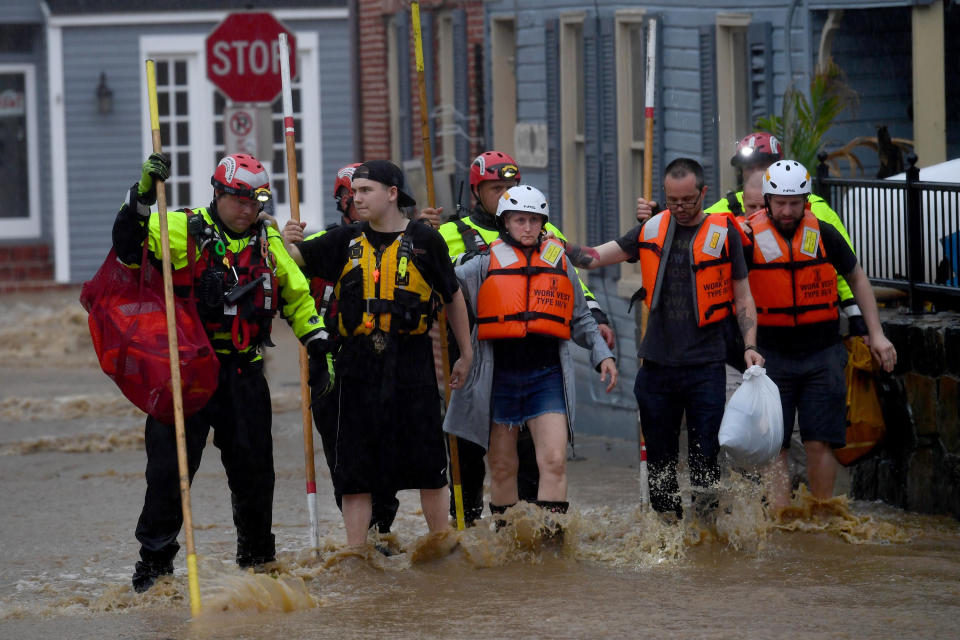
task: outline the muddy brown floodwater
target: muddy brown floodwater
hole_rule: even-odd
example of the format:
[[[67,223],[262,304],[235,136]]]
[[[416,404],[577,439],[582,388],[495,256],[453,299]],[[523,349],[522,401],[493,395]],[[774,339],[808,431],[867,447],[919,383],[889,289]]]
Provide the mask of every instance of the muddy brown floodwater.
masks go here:
[[[85,329],[86,318],[72,291],[0,298],[0,532],[0,638],[162,638],[481,637],[939,638],[956,637],[960,610],[960,526],[955,520],[906,513],[880,504],[836,499],[820,505],[801,494],[783,520],[774,522],[765,512],[758,487],[730,473],[724,478],[720,514],[713,528],[692,521],[670,526],[637,508],[636,443],[597,437],[578,437],[577,456],[568,466],[571,508],[563,544],[538,540],[536,516],[519,508],[499,535],[485,526],[432,539],[427,537],[415,492],[404,492],[390,544],[406,551],[395,556],[349,552],[322,456],[317,452],[318,499],[322,541],[316,556],[306,546],[308,537],[295,348],[288,329],[277,326],[278,348],[270,352],[268,370],[276,411],[274,429],[277,482],[273,514],[279,561],[270,574],[243,573],[232,562],[235,540],[227,487],[216,449],[209,445],[193,486],[192,500],[203,612],[191,621],[183,552],[176,559],[177,572],[143,595],[132,592],[130,578],[138,547],[133,534],[145,487],[142,418],[98,370]]]

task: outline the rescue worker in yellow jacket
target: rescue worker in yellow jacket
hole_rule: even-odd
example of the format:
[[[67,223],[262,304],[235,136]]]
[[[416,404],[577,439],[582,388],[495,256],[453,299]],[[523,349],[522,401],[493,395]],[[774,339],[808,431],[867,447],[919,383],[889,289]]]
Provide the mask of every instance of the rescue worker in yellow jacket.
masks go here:
[[[520,183],[521,175],[519,167],[510,155],[491,149],[480,154],[471,163],[469,176],[470,188],[475,204],[468,216],[456,218],[439,226],[438,230],[446,242],[451,260],[457,265],[480,255],[488,255],[490,245],[500,236],[501,226],[498,222],[497,213],[500,200],[506,190]],[[485,468],[484,458],[486,445],[482,447],[466,439],[457,439],[465,520],[469,526],[482,515]],[[523,429],[517,441],[520,458],[519,489],[521,500],[532,501],[537,498],[538,472],[535,452],[529,430]],[[582,289],[587,304],[608,346],[614,349],[615,337],[607,316],[584,281],[578,278],[578,284]],[[564,242],[564,237],[558,228],[548,221],[544,229]],[[455,504],[450,504],[451,517],[455,516]]]
[[[271,400],[260,353],[270,342],[271,321],[279,310],[309,351],[321,353],[328,334],[310,296],[306,280],[285,251],[280,233],[260,220],[261,203],[257,193],[269,189],[269,176],[259,160],[245,153],[224,156],[211,178],[214,198],[209,207],[169,212],[168,223],[175,292],[183,296],[193,287],[199,314],[220,363],[218,387],[205,407],[185,421],[188,469],[191,480],[196,471],[211,427],[227,475],[237,533],[236,562],[242,567],[258,566],[275,559],[275,541],[271,531],[274,482]],[[183,523],[174,428],[148,415],[145,434],[147,489],[135,536],[142,545],[132,581],[135,591],[145,591],[161,576],[173,573],[172,561],[179,548],[176,538]],[[125,264],[140,264],[145,243],[149,261],[159,264],[161,254],[159,217],[149,209],[156,201],[157,182],[169,178],[169,160],[155,153],[144,163],[140,181],[130,189],[129,197],[117,215],[113,229],[113,248]],[[331,385],[332,379],[317,383]]]
[[[783,443],[773,484],[773,505],[780,510],[789,504],[790,485],[786,459],[796,416],[807,457],[807,474],[811,493],[817,499],[829,499],[833,494],[837,463],[831,450],[845,445],[846,388],[844,370],[848,352],[840,340],[837,289],[838,273],[849,283],[868,330],[865,340],[878,363],[889,372],[896,363],[896,350],[883,333],[871,285],[844,238],[832,225],[817,218],[809,207],[810,174],[799,162],[783,159],[772,164],[763,175],[763,191],[766,208],[748,217],[753,231],[753,246],[748,255],[750,287],[755,299],[759,327],[756,342],[766,359],[766,372],[779,388],[784,419]]]
[[[291,246],[290,255],[313,276],[335,282],[340,349],[336,359],[336,376],[339,381],[338,420],[333,477],[335,491],[342,495],[342,510],[349,547],[365,546],[372,513],[372,492],[419,488],[422,508],[430,532],[448,529],[447,510],[446,452],[441,426],[441,402],[433,361],[433,346],[428,332],[441,303],[445,306],[461,355],[452,369],[450,386],[457,389],[464,381],[472,359],[466,308],[441,236],[423,222],[408,220],[399,208],[416,206],[399,168],[385,159],[362,163],[353,173],[354,200],[362,223],[340,226],[317,238]]]
[[[591,364],[599,371],[609,393],[615,385],[618,377],[613,357],[587,307],[574,267],[565,257],[562,244],[556,238],[543,239],[549,208],[543,194],[531,185],[517,185],[504,192],[497,213],[501,236],[490,244],[490,251],[457,267],[457,275],[475,312],[476,357],[469,375],[470,385],[453,393],[443,429],[488,450],[491,473],[491,512],[497,516],[518,501],[518,434],[523,427],[530,431],[535,447],[540,480],[535,504],[552,513],[566,513],[568,506],[565,464],[568,444],[573,435],[574,369],[570,348],[571,340],[590,350]]]
[[[735,313],[745,346],[742,356],[745,367],[764,363],[755,343],[756,315],[736,223],[727,216],[705,214],[701,205],[707,192],[702,167],[694,159],[678,158],[666,167],[664,185],[667,208],[618,239],[593,248],[568,247],[568,254],[576,265],[591,268],[640,259],[644,286],[633,298],[642,298],[650,308],[649,322],[637,353],[643,361],[634,385],[648,456],[651,504],[656,511],[683,516],[676,475],[681,419],[686,415],[690,475],[695,495],[694,507],[708,521],[716,500],[710,488],[719,478],[718,435],[726,398],[725,344],[722,320]]]

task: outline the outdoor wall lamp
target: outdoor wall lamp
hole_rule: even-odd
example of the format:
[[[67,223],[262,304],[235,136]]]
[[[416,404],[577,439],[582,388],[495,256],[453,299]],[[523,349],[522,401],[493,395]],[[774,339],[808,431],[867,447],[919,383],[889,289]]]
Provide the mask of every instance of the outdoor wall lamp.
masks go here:
[[[111,113],[113,109],[113,93],[107,84],[105,72],[101,72],[98,86],[96,88],[96,94],[98,102],[98,112],[102,115],[106,115]]]

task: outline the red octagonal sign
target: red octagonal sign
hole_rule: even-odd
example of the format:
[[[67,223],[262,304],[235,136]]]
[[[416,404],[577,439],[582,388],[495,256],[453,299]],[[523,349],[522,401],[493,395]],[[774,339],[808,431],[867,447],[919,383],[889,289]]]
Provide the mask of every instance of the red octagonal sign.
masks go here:
[[[296,77],[296,46],[294,34],[269,13],[231,13],[206,39],[207,76],[227,97],[236,102],[273,102],[281,91],[281,79],[278,35],[282,32],[287,34],[290,57],[291,78]]]

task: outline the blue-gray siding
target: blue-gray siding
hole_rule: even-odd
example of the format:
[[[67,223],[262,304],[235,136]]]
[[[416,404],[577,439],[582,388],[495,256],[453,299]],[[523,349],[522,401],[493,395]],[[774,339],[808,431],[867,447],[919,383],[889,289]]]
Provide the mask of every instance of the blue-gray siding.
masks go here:
[[[139,59],[139,39],[142,35],[189,34],[207,35],[215,25],[211,23],[194,24],[103,27],[67,27],[63,28],[64,87],[67,165],[71,280],[79,282],[92,276],[109,249],[112,221],[126,190],[139,176],[139,167],[142,161],[141,137],[144,124],[140,119],[143,61]],[[352,161],[352,116],[350,100],[349,53],[345,20],[286,22],[294,30],[315,31],[319,34],[318,79],[320,84],[323,154],[322,176],[306,177],[318,181],[317,197],[328,200],[333,175],[340,166]],[[105,72],[114,97],[113,113],[107,117],[98,114],[93,88],[97,85],[101,71]],[[335,216],[328,212],[329,222]]]

